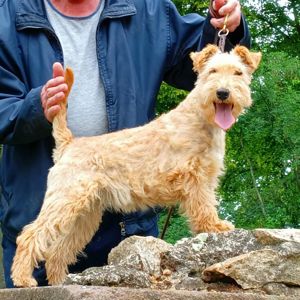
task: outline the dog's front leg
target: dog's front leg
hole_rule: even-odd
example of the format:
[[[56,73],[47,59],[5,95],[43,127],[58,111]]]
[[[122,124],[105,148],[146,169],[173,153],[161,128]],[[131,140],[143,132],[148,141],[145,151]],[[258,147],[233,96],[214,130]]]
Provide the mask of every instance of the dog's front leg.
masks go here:
[[[233,230],[234,228],[233,224],[227,221],[219,219],[216,208],[217,204],[213,190],[207,190],[204,188],[202,188],[198,185],[194,185],[189,191],[187,195],[185,200],[181,203],[181,207],[187,216],[189,220],[191,228],[195,233],[204,232],[219,232]]]

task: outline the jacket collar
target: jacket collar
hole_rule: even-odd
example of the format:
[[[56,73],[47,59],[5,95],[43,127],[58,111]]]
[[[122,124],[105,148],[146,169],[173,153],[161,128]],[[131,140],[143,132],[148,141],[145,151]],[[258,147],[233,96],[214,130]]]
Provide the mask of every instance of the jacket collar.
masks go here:
[[[49,27],[50,25],[47,19],[45,8],[43,0],[17,0],[16,11],[16,28],[21,29],[28,26],[33,27]],[[102,19],[107,18],[119,18],[134,15],[136,14],[136,8],[132,0],[105,0],[105,6],[102,15]]]

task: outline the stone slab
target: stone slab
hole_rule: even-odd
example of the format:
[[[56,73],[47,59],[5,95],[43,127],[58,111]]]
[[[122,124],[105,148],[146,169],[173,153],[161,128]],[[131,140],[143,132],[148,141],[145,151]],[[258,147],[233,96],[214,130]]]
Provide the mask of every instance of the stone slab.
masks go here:
[[[265,295],[245,293],[230,293],[208,292],[184,291],[178,291],[172,290],[162,291],[147,289],[137,289],[104,287],[82,286],[62,286],[58,287],[47,287],[18,289],[6,289],[0,290],[0,299],[3,300],[133,300],[180,300],[184,299],[195,300],[296,300],[296,298],[284,296]]]

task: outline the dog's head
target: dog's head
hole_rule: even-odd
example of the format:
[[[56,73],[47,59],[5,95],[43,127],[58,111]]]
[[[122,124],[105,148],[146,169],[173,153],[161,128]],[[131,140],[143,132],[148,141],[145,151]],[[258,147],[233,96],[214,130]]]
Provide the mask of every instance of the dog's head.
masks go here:
[[[251,77],[252,73],[257,69],[261,59],[261,53],[250,52],[245,46],[237,46],[229,53],[221,53],[217,46],[213,45],[209,45],[200,52],[191,53],[191,58],[193,61],[194,71],[198,73],[198,77],[195,88],[195,92],[199,93],[200,105],[209,122],[217,125],[225,130],[229,129],[235,122],[239,115],[243,112],[245,108],[250,107],[252,103],[250,87]]]

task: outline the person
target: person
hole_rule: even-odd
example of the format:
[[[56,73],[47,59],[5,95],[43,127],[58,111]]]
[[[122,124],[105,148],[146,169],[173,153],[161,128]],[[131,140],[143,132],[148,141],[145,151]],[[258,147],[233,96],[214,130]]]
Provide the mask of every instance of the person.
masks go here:
[[[14,287],[9,274],[16,247],[16,238],[22,227],[35,219],[40,210],[46,188],[48,170],[53,165],[52,154],[54,143],[51,133],[51,122],[59,110],[59,103],[64,100],[67,88],[63,75],[65,66],[70,66],[75,72],[75,82],[68,101],[68,125],[75,136],[91,136],[145,124],[155,117],[155,100],[162,81],[181,89],[192,90],[196,78],[189,56],[189,52],[201,50],[206,44],[216,42],[218,28],[222,28],[225,15],[229,14],[227,26],[230,32],[227,38],[226,49],[230,50],[237,43],[249,46],[250,40],[248,28],[238,0],[230,0],[219,10],[220,18],[203,17],[196,14],[180,15],[171,0],[5,0],[0,2],[0,143],[4,144],[0,170],[1,194],[0,218],[3,235],[2,244],[6,287]],[[124,215],[106,211],[98,231],[83,251],[87,254],[78,258],[78,262],[70,268],[70,272],[79,272],[88,267],[105,265],[109,251],[123,239],[133,234],[158,236],[157,209]],[[40,285],[48,285],[42,264],[33,274]]]

